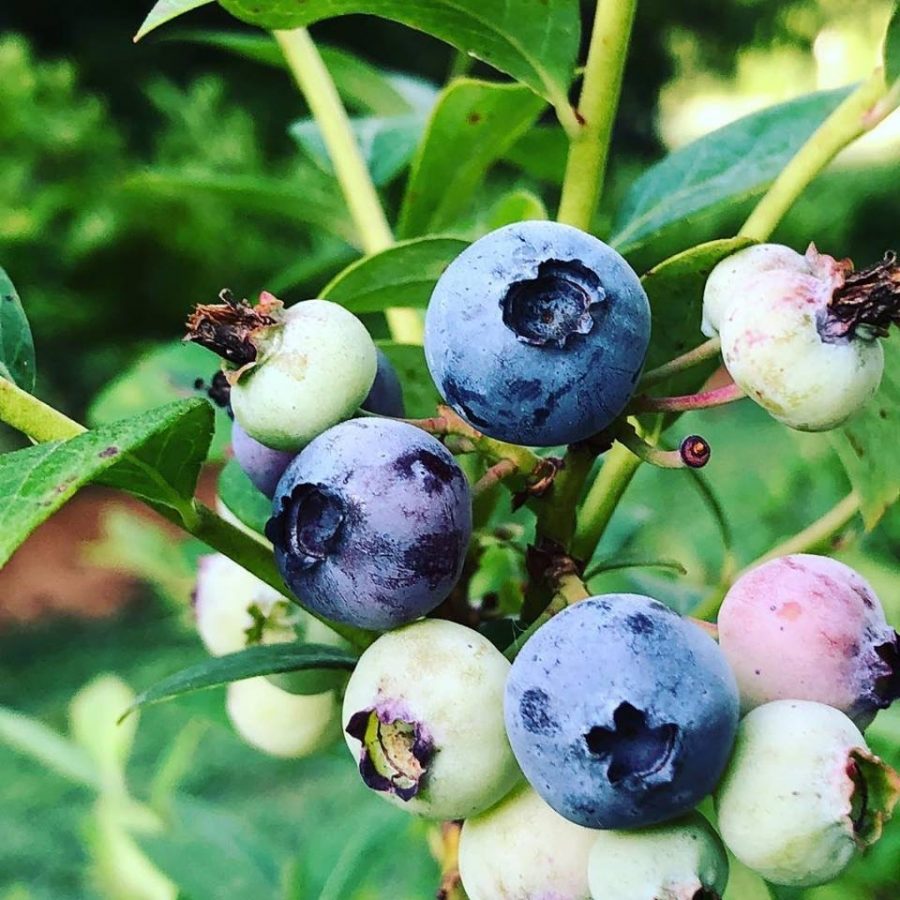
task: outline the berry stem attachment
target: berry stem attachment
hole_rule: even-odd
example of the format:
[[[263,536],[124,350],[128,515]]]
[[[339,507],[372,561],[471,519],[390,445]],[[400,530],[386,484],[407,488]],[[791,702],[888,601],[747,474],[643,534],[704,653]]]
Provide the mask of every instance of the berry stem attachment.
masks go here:
[[[270,547],[227,522],[197,499],[185,500],[184,509],[178,510],[162,505],[152,507],[173,524],[200,540],[212,549],[227,556],[280,593],[290,596],[275,563]],[[86,432],[85,427],[61,413],[4,378],[0,378],[0,419],[28,436],[37,443],[68,440]],[[374,640],[375,635],[355,628],[321,620],[329,627],[358,649],[363,649]]]
[[[650,444],[637,434],[633,427],[626,424],[617,435],[617,440],[642,461],[661,468],[703,468],[710,458],[710,445],[699,435],[690,435],[683,439],[678,450],[664,450]]]
[[[511,662],[521,649],[534,634],[555,615],[571,605],[590,597],[590,593],[579,575],[571,571],[558,577],[556,581],[556,589],[550,602],[540,615],[505,649],[504,654]]]
[[[644,373],[639,383],[639,388],[645,389],[661,382],[676,374],[689,369],[707,360],[717,357],[721,349],[721,338],[716,336],[664,364]]]
[[[659,397],[639,396],[632,402],[630,412],[684,412],[721,406],[744,398],[746,394],[738,385],[733,382],[722,387],[694,394],[670,397]]]
[[[883,68],[879,68],[839,105],[799,150],[777,177],[738,232],[739,236],[765,241],[808,185],[843,148],[865,133],[873,129],[896,108],[900,100],[900,92],[888,89]]]
[[[575,115],[579,125],[569,129],[570,146],[557,220],[588,231],[601,195],[613,126],[620,95],[624,68],[637,0],[601,0],[597,4],[581,94]]]
[[[320,129],[339,184],[358,233],[363,250],[368,256],[392,247],[394,238],[375,187],[356,140],[347,114],[333,81],[309,32],[302,27],[294,30],[273,32],[290,70]],[[395,308],[385,312],[393,340],[421,345],[423,332],[422,318],[415,309]]]
[[[490,490],[506,478],[513,475],[517,472],[517,466],[511,459],[503,459],[498,462],[491,465],[473,486],[472,492],[475,497],[478,497]]]

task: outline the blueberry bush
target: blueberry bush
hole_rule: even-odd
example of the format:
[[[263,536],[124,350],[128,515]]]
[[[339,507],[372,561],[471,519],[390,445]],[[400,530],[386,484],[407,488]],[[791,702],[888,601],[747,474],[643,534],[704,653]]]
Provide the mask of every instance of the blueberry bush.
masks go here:
[[[0,455],[0,560],[5,564],[28,536],[87,483],[131,494],[191,538],[177,545],[148,523],[126,525],[113,550],[174,594],[193,583],[193,620],[208,657],[155,675],[138,694],[110,675],[93,680],[71,702],[69,738],[10,708],[0,707],[0,738],[97,795],[90,831],[95,885],[108,896],[145,898],[438,896],[444,898],[720,899],[897,895],[900,873],[889,864],[876,889],[859,856],[897,851],[889,820],[900,795],[900,739],[890,706],[900,694],[899,606],[851,566],[854,542],[872,542],[882,560],[896,553],[900,390],[900,267],[893,249],[877,246],[857,267],[826,230],[793,247],[771,241],[776,228],[838,153],[879,126],[900,104],[900,15],[892,9],[874,70],[862,83],[805,95],[746,116],[688,144],[640,172],[620,199],[603,189],[637,2],[600,0],[584,31],[576,0],[218,0],[226,12],[261,31],[237,40],[239,52],[289,72],[311,113],[290,128],[302,161],[264,180],[195,169],[145,171],[141,191],[231,198],[248,213],[274,209],[303,221],[335,271],[310,295],[284,302],[262,283],[252,303],[218,283],[201,299],[184,293],[185,339],[157,348],[103,389],[88,411],[89,429],[38,398],[29,306],[0,268],[0,419],[34,444]],[[225,685],[224,714],[240,740],[268,756],[320,765],[322,791],[333,792],[341,856],[323,875],[312,836],[300,858],[178,791],[200,738],[187,728],[174,739],[148,798],[133,797],[124,773],[142,708]],[[441,91],[315,43],[307,27],[351,14],[381,17],[445,42],[459,51],[457,71]],[[67,198],[69,240],[103,241],[120,215],[113,200]],[[800,457],[809,473],[777,485],[793,534],[756,529],[783,455]],[[137,32],[137,40],[213,0],[159,0]],[[241,259],[246,227],[237,216],[224,230],[207,216],[221,246]],[[198,480],[208,464],[218,476],[215,504],[198,499]],[[321,272],[310,267],[278,275],[278,293]],[[717,228],[723,210],[747,209],[737,233]],[[487,177],[500,161],[523,178],[503,184]],[[411,847],[427,843],[437,865],[422,870]],[[121,150],[111,134],[101,143],[110,166]],[[96,108],[86,106],[79,128],[96,126]],[[81,159],[100,186],[104,167]],[[202,214],[170,229],[203,228]]]

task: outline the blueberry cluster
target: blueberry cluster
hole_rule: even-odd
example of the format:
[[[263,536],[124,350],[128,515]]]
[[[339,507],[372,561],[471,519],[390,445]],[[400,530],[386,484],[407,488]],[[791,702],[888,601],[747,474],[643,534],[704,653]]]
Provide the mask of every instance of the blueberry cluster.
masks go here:
[[[380,633],[363,652],[349,680],[323,683],[313,675],[236,683],[229,691],[228,711],[238,731],[263,751],[302,756],[330,736],[339,713],[344,738],[366,786],[397,806],[428,818],[463,821],[459,845],[459,873],[470,900],[502,897],[625,900],[721,898],[728,878],[726,847],[742,862],[778,885],[810,886],[835,878],[861,846],[876,839],[900,792],[898,776],[870,752],[860,731],[900,694],[900,644],[870,586],[848,566],[820,556],[785,556],[748,571],[731,587],[721,607],[717,636],[648,596],[609,593],[572,602],[506,655],[479,629],[442,618],[438,609],[460,582],[472,536],[472,490],[449,448],[417,423],[403,420],[399,381],[358,320],[337,305],[314,299],[286,309],[268,294],[257,308],[234,306],[194,323],[201,339],[229,350],[234,454],[254,484],[273,500],[266,534],[286,585],[317,618]],[[620,422],[640,377],[650,333],[649,303],[638,278],[618,254],[599,240],[563,224],[528,222],[507,226],[475,242],[447,268],[435,287],[425,320],[425,356],[438,391],[477,436],[537,447],[584,442]],[[737,382],[787,423],[804,428],[830,427],[847,412],[812,387],[801,397],[776,396],[770,349],[785,337],[802,371],[853,365],[853,406],[880,378],[880,358],[827,331],[807,294],[844,271],[829,257],[756,246],[717,268],[707,289],[703,327],[721,335],[724,358]],[[322,625],[220,557],[203,563],[196,598],[197,627],[212,653],[311,634]],[[784,290],[785,270],[797,276],[772,316],[740,301],[735,288],[752,271],[757,292]],[[696,808],[709,796],[715,797],[714,827]],[[223,315],[232,319],[227,340],[217,328]]]

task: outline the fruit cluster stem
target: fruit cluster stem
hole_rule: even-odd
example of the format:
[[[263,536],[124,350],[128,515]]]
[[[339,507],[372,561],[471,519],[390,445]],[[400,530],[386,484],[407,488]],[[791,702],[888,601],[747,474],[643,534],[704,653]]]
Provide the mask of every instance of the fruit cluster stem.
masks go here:
[[[274,35],[296,82],[301,91],[320,130],[340,187],[357,230],[364,254],[375,254],[393,246],[394,238],[376,189],[353,132],[350,121],[333,81],[309,32],[304,27],[288,31],[275,31]],[[415,309],[393,308],[385,312],[393,340],[405,343],[421,344],[423,332],[422,317]]]
[[[581,94],[576,112],[579,127],[570,134],[570,145],[558,216],[558,221],[589,231],[601,195],[615,116],[617,111],[628,47],[637,0],[601,0],[597,4]]]
[[[841,150],[882,121],[900,102],[900,93],[896,90],[888,91],[884,70],[879,68],[832,112],[780,173],[739,231],[738,236],[765,241],[808,185],[834,158]]]
[[[278,570],[270,547],[227,522],[198,500],[194,499],[190,503],[191,515],[187,516],[176,510],[161,505],[153,508],[173,524],[200,540],[212,549],[225,555],[267,584],[284,595],[290,595]],[[7,380],[0,377],[0,420],[22,432],[37,443],[68,440],[86,432],[85,427]],[[323,619],[324,624],[339,634],[353,646],[363,650],[376,636],[362,630],[334,623]]]
[[[636,397],[630,405],[630,412],[684,412],[709,408],[725,405],[744,398],[747,394],[734,382],[721,387],[695,394],[669,397],[653,397],[644,395]]]
[[[639,388],[644,389],[656,385],[674,375],[691,368],[707,360],[717,357],[721,349],[721,339],[716,336],[666,363],[644,373],[639,383]]]

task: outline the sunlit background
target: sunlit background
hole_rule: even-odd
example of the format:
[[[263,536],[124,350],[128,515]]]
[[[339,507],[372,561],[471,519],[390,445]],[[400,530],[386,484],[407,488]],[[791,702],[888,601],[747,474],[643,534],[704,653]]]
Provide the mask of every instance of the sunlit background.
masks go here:
[[[4,0],[0,13],[0,260],[20,292],[36,336],[41,396],[83,421],[102,422],[169,395],[151,365],[142,398],[117,388],[115,378],[142,355],[178,338],[186,310],[228,286],[248,297],[267,287],[291,301],[308,298],[358,254],[332,220],[322,224],[315,209],[342,203],[325,164],[289,127],[309,114],[273,53],[251,59],[241,37],[255,35],[212,6],[177,21],[136,46],[130,41],[151,0],[99,0],[64,3]],[[127,832],[191,899],[284,896],[338,900],[433,897],[439,871],[428,850],[429,828],[365,794],[341,745],[312,760],[288,762],[264,759],[232,735],[218,690],[146,710],[129,749],[129,730],[97,725],[122,696],[204,656],[192,629],[189,602],[198,547],[167,532],[134,505],[89,489],[38,531],[0,574],[0,703],[38,718],[64,735],[72,728],[119,748],[131,793],[157,812],[178,808],[180,826],[162,832],[137,806],[126,829],[121,798],[122,766],[111,760],[103,788],[82,783],[69,744],[43,746],[44,762],[8,746],[28,740],[0,731],[0,899],[167,897]],[[755,110],[807,92],[859,82],[871,72],[892,3],[883,0],[641,0],[615,139],[610,185],[596,223],[602,237],[630,182],[665,153]],[[824,512],[848,490],[827,437],[790,433],[744,405],[683,420],[709,438],[716,452],[708,476],[731,521],[737,562],[747,562]],[[897,243],[900,116],[842,154],[806,193],[774,237],[801,250],[814,240],[822,251],[868,265]],[[668,473],[641,471],[601,550],[629,549],[679,559],[690,573],[681,581],[642,574],[608,576],[597,587],[642,589],[686,609],[722,560],[722,538],[701,497]],[[391,71],[414,113],[408,155],[382,179],[388,209],[398,205],[405,167],[438,87],[454,72],[496,77],[440,43],[391,23],[353,17],[314,28],[316,38]],[[493,169],[488,184],[458,225],[462,235],[483,231],[486,208],[513,186],[542,195],[551,211],[559,194],[564,146],[550,141],[536,158],[525,141]],[[872,580],[896,626],[900,620],[900,517],[894,510],[871,536],[852,532],[834,551]],[[836,886],[781,896],[826,900],[895,900],[900,894],[900,826]],[[697,222],[690,242],[734,233],[753,202]],[[900,715],[882,714],[870,733],[876,747],[896,765],[900,760]],[[216,367],[199,356],[183,367],[185,390]],[[96,683],[70,712],[71,697],[102,672],[123,680]],[[2,431],[2,448],[20,447],[18,436]],[[737,887],[728,900],[754,900]]]

